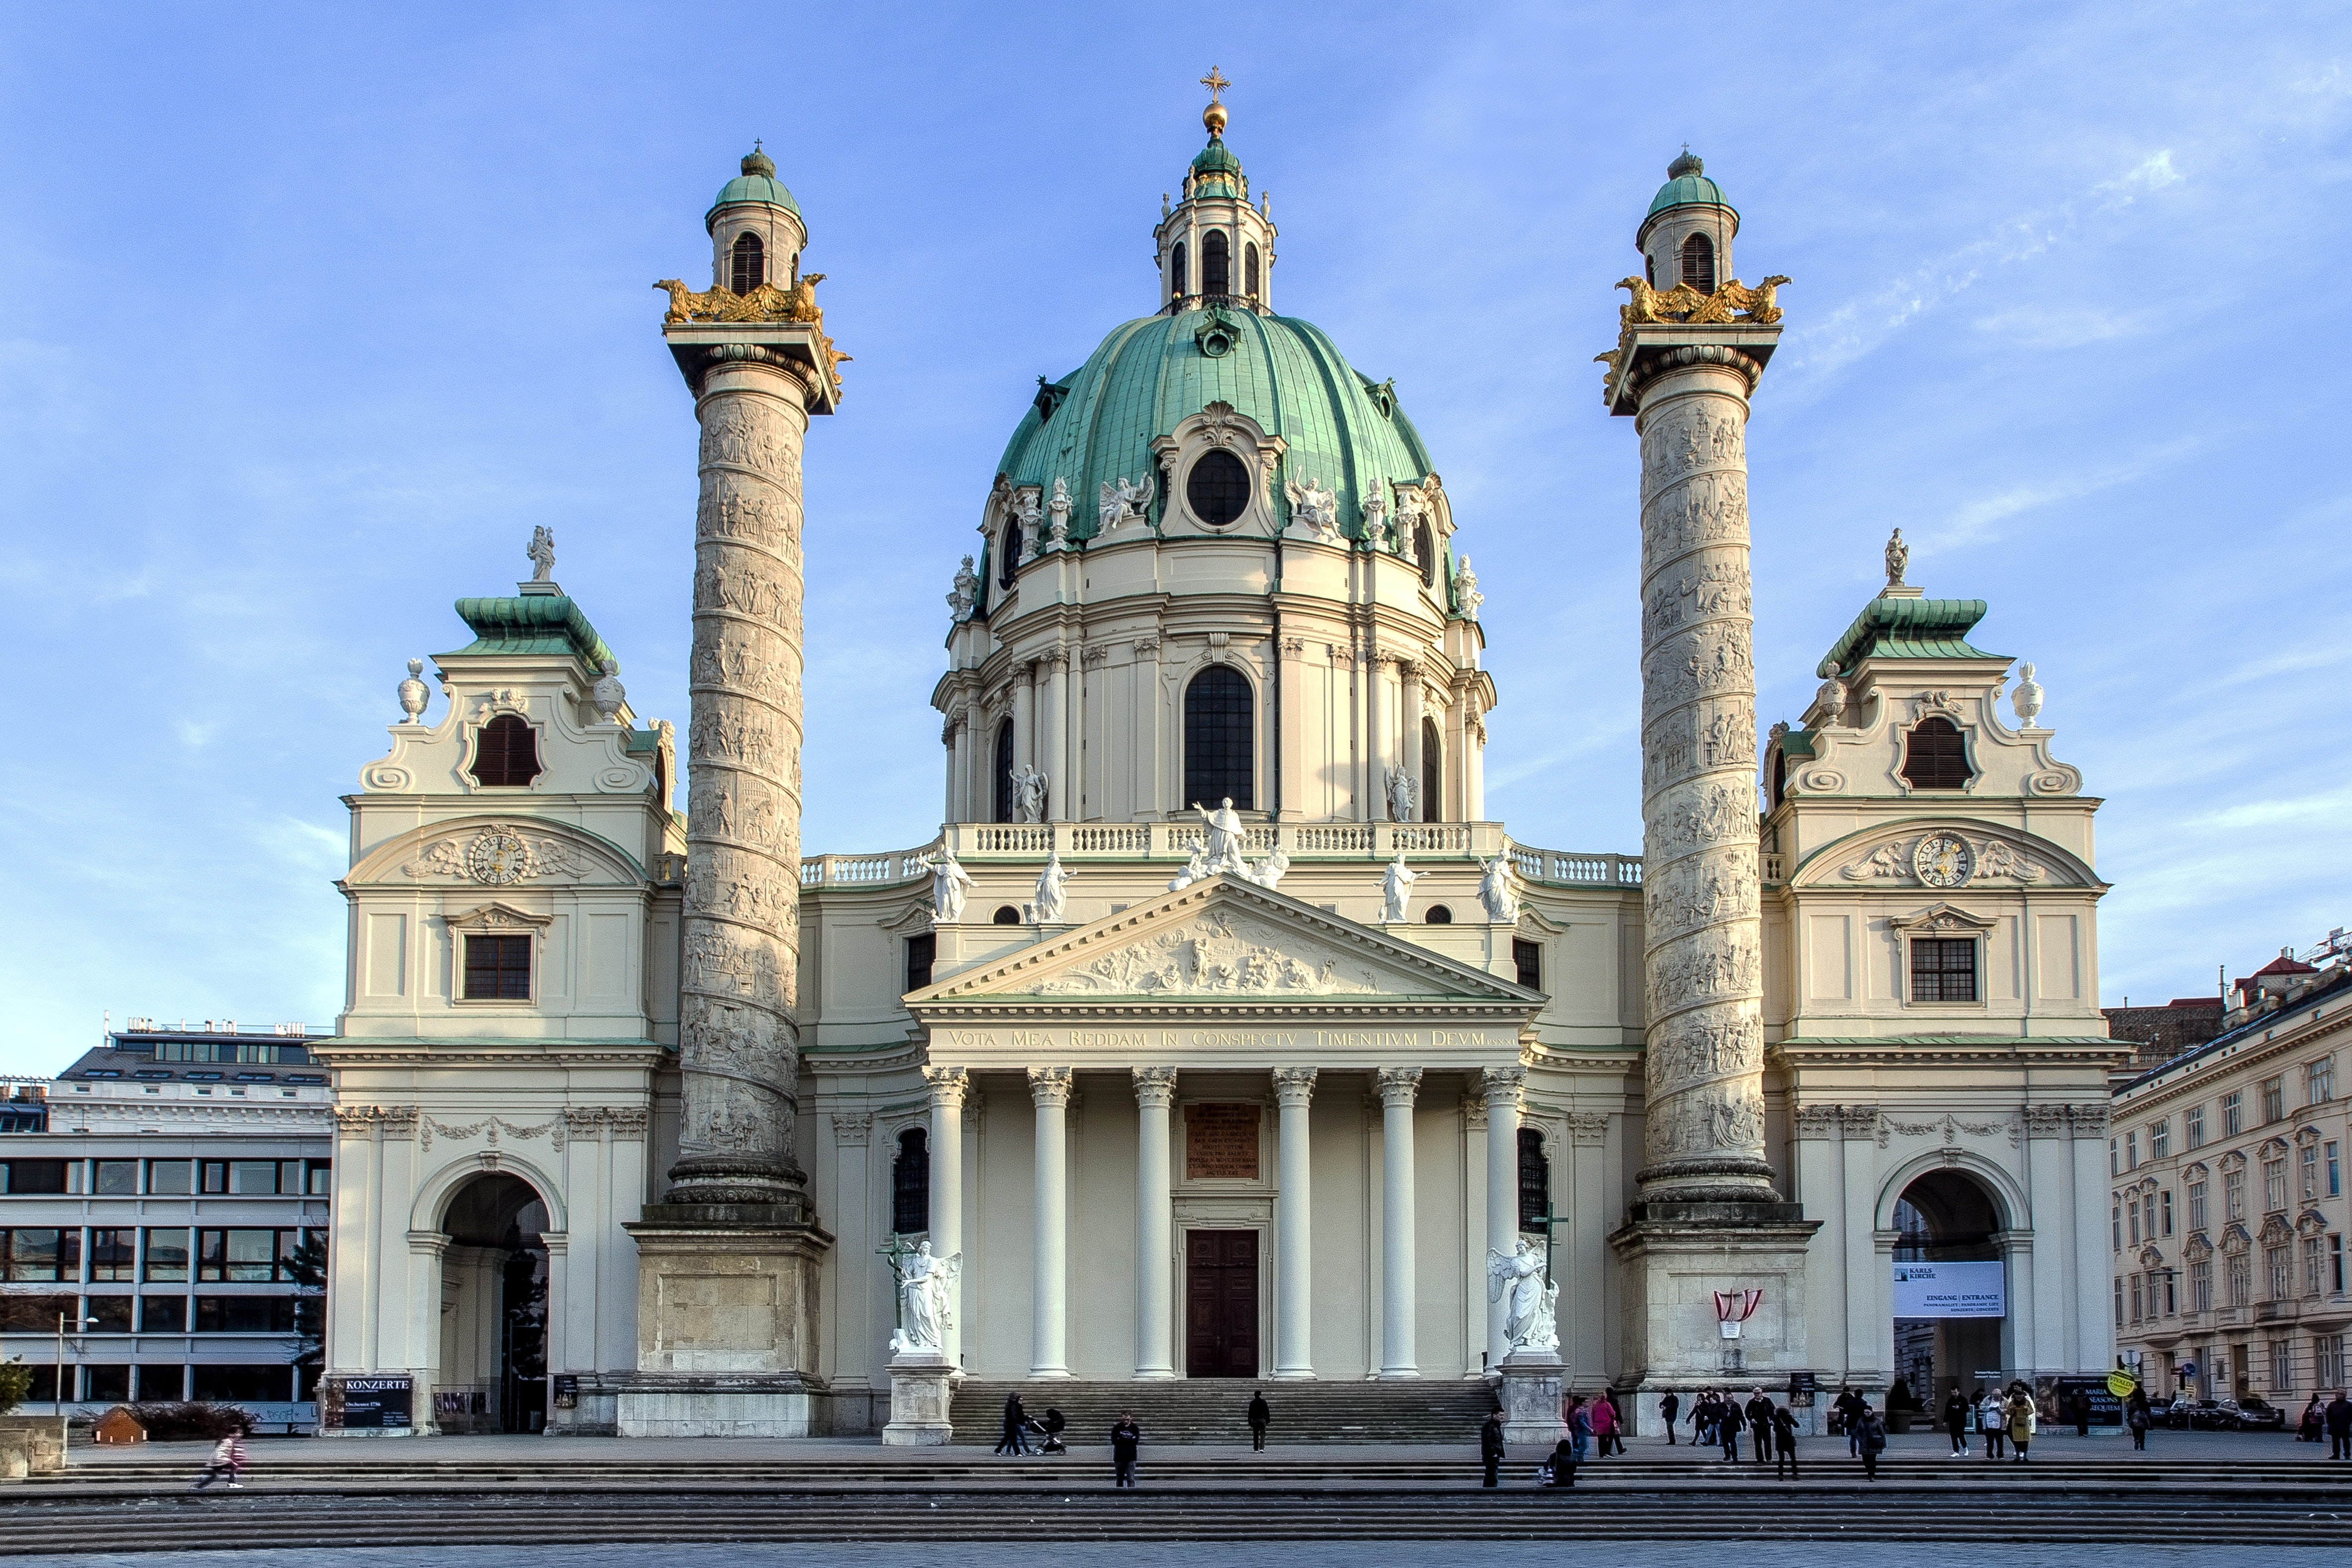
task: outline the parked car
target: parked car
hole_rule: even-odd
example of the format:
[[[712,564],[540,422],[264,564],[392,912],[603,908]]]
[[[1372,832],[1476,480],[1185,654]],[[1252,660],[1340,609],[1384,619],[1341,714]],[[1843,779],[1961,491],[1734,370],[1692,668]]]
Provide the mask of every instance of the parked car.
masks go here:
[[[2199,1430],[2228,1430],[2234,1423],[2234,1416],[2215,1401],[2196,1399],[2182,1395],[2176,1397],[2169,1405],[2151,1412],[2162,1425],[2174,1429]]]
[[[2256,1395],[2248,1394],[2234,1403],[2234,1429],[2255,1431],[2284,1431],[2287,1425],[2287,1415],[2283,1409],[2269,1404]],[[2230,1408],[2233,1402],[2224,1401],[2224,1408]]]

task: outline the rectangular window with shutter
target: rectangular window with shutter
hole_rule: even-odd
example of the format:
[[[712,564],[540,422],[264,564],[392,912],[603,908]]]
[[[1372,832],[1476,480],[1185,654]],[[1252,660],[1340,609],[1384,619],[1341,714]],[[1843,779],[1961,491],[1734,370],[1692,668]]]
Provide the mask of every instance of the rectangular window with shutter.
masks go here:
[[[1514,937],[1512,944],[1516,983],[1523,987],[1534,990],[1542,990],[1542,947],[1538,942]]]
[[[1978,1000],[1977,941],[1973,938],[1916,938],[1910,940],[1911,999],[1916,1002],[1973,1002]]]
[[[468,934],[464,937],[465,952],[463,994],[465,1000],[530,1000],[531,995],[531,949],[534,939],[528,935],[492,935]]]

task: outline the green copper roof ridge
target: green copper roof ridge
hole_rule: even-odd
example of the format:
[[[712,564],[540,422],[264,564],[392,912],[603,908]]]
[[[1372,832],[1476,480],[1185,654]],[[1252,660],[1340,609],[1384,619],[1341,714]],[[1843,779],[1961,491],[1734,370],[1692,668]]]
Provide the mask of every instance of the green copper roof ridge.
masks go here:
[[[1816,677],[1825,679],[1834,673],[1848,673],[1864,658],[2000,658],[1967,642],[1967,636],[1989,611],[1988,602],[1979,599],[1899,599],[1882,596],[1870,601],[1816,667]]]
[[[574,601],[567,595],[466,597],[455,602],[456,612],[476,634],[476,642],[444,657],[503,654],[568,654],[581,660],[589,674],[600,674],[604,662],[615,658]]]

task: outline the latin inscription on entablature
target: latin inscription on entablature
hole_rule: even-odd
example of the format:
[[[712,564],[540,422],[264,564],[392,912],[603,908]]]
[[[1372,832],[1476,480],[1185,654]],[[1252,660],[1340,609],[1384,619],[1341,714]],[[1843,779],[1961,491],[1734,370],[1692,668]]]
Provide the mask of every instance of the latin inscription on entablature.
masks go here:
[[[945,1059],[973,1052],[1026,1060],[1075,1060],[1083,1067],[1087,1056],[1109,1056],[1123,1064],[1130,1060],[1165,1060],[1181,1066],[1187,1055],[1263,1056],[1270,1065],[1313,1065],[1338,1058],[1409,1062],[1429,1056],[1465,1052],[1517,1052],[1517,1030],[1507,1027],[1462,1029],[1435,1027],[1328,1027],[1269,1028],[1151,1026],[1133,1028],[1024,1027],[982,1028],[933,1027],[931,1040],[933,1054]]]

